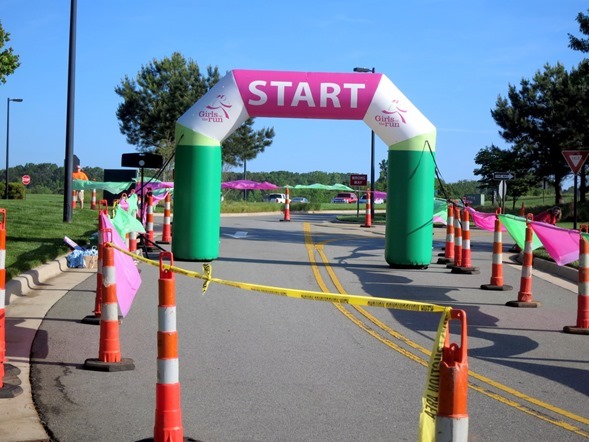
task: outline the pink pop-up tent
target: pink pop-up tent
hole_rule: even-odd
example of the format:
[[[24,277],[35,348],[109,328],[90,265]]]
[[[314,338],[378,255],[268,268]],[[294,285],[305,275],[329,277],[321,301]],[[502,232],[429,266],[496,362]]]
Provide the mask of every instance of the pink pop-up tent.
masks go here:
[[[271,190],[280,188],[276,185],[265,181],[263,182],[257,182],[249,180],[237,180],[235,181],[221,182],[221,188],[224,189],[250,190]]]

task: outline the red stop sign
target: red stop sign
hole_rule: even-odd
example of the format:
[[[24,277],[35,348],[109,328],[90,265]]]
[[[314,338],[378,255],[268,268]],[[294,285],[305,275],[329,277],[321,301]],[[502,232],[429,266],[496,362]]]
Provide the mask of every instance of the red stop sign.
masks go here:
[[[26,185],[30,184],[30,176],[28,175],[23,175],[21,180],[24,185]]]

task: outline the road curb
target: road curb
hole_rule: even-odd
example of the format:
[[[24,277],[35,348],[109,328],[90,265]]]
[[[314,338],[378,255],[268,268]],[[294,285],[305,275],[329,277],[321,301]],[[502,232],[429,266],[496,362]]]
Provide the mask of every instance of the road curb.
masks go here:
[[[45,285],[46,281],[59,275],[68,269],[65,255],[26,272],[6,282],[6,305],[9,305],[11,295],[18,296],[26,296],[34,290],[39,288]]]

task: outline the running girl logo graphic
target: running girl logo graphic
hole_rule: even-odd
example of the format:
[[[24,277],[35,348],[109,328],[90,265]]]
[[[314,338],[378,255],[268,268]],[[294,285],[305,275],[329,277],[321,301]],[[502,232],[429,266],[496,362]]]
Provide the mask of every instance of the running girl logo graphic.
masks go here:
[[[203,121],[215,123],[223,123],[224,119],[230,119],[229,114],[226,109],[229,109],[233,106],[227,102],[227,97],[222,94],[216,96],[213,102],[205,107],[207,109],[200,112],[199,116]]]
[[[391,105],[385,110],[381,110],[384,116],[380,115],[375,115],[375,120],[379,125],[387,127],[400,127],[399,119],[403,124],[407,124],[405,118],[403,114],[407,112],[407,109],[402,109],[399,105],[400,100],[394,99],[396,100],[392,100]],[[392,115],[398,114],[398,119]]]

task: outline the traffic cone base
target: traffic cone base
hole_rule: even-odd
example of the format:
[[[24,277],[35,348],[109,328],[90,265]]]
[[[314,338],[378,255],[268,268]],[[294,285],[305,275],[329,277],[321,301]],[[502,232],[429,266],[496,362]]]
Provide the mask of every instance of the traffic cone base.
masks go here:
[[[563,332],[571,334],[589,335],[589,328],[586,328],[574,326],[567,326],[563,327]]]
[[[450,264],[454,265],[454,260],[450,258],[440,257],[442,258],[438,258],[437,264]],[[441,254],[437,256],[444,256],[444,254]]]
[[[513,289],[513,287],[508,285],[499,285],[487,284],[483,284],[479,287],[484,290],[499,291],[508,291]]]
[[[85,361],[84,366],[85,369],[90,370],[108,372],[130,371],[135,369],[134,361],[129,358],[121,358],[120,362],[104,362],[97,358],[90,358]]]
[[[451,273],[458,274],[478,274],[481,272],[480,271],[478,267],[469,267],[455,266],[453,267],[452,268]]]
[[[510,301],[505,304],[506,306],[522,308],[536,308],[542,305],[538,302],[531,301],[527,302],[521,301]]]
[[[100,325],[100,316],[96,316],[95,314],[91,315],[88,315],[83,318],[80,322],[84,324]]]

